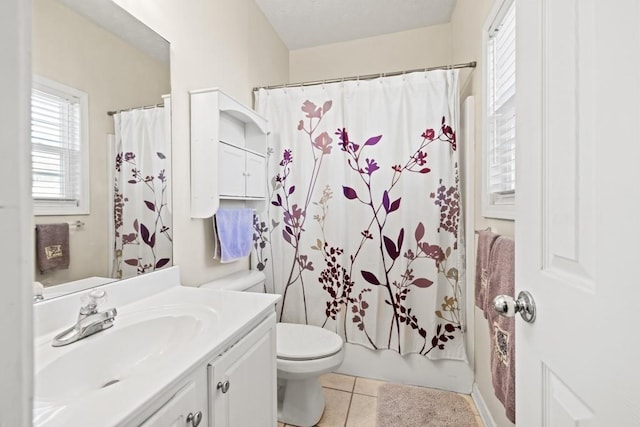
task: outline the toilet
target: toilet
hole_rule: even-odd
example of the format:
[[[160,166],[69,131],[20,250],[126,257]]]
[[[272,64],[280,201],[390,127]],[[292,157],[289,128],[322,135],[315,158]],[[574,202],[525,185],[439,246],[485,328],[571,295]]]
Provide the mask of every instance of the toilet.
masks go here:
[[[277,351],[278,411],[278,422],[304,427],[315,425],[320,419],[324,410],[325,403],[319,379],[320,375],[333,371],[341,365],[344,359],[344,347],[342,338],[333,332],[316,326],[286,323],[278,323],[276,329],[277,342],[276,347]],[[258,292],[266,292],[265,277],[262,272],[250,270],[238,272],[204,284],[200,287],[223,290]]]

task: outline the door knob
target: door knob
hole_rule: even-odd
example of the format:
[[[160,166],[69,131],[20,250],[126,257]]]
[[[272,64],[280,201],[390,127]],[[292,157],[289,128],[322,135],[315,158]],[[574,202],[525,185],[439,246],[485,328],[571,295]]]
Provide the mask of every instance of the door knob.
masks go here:
[[[534,323],[536,316],[536,312],[534,300],[530,293],[526,291],[521,291],[518,295],[517,299],[507,295],[499,295],[494,298],[493,305],[494,310],[501,315],[507,317],[513,317],[516,313],[520,313],[521,317],[528,323]]]
[[[227,380],[223,382],[218,382],[216,388],[222,391],[222,393],[227,393],[230,387],[230,383],[229,380]]]
[[[198,427],[200,424],[202,420],[203,415],[201,411],[197,411],[194,415],[194,413],[189,413],[186,420],[187,423],[191,423],[191,427]]]

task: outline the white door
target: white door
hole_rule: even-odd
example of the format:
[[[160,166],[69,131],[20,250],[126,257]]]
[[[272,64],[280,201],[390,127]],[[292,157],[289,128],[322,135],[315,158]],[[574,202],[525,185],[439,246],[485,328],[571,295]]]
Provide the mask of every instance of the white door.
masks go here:
[[[195,383],[191,382],[183,388],[177,393],[161,408],[143,423],[140,427],[181,427],[194,425],[198,425],[204,416],[202,410],[197,410],[199,401],[197,388]]]
[[[239,342],[208,366],[210,406],[210,426],[221,427],[273,427],[277,424],[276,377],[276,357],[275,312]]]
[[[218,188],[220,196],[245,197],[245,151],[239,148],[220,142],[219,147],[218,175],[219,179]],[[210,167],[216,167],[214,164]]]
[[[251,152],[246,152],[246,197],[266,197],[266,159],[265,157]]]
[[[518,123],[516,249],[516,291],[529,290],[539,310],[533,325],[516,318],[516,388],[517,426],[528,426],[640,426],[640,272],[640,142],[640,0],[517,0],[518,61],[517,106]]]

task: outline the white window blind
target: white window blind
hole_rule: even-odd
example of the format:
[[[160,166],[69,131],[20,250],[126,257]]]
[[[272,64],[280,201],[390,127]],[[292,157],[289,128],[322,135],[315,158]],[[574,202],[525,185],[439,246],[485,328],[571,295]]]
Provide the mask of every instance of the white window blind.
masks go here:
[[[35,214],[68,214],[87,213],[86,204],[86,167],[86,129],[84,129],[86,113],[86,94],[53,82],[43,83],[44,78],[34,81],[31,98],[32,192]]]
[[[487,93],[488,102],[487,115],[488,136],[487,171],[487,189],[490,205],[508,205],[514,203],[515,195],[515,158],[516,136],[515,130],[516,120],[515,100],[516,90],[516,28],[515,1],[513,1],[499,12],[490,28],[487,49],[488,70]]]

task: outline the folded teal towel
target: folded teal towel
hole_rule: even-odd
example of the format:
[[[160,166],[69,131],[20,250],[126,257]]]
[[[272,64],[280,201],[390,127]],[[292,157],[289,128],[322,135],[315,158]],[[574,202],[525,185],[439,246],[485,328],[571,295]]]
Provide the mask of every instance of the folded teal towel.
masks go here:
[[[253,209],[219,209],[215,215],[216,234],[219,242],[221,263],[231,262],[248,256],[251,250],[253,239]]]

